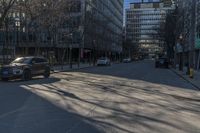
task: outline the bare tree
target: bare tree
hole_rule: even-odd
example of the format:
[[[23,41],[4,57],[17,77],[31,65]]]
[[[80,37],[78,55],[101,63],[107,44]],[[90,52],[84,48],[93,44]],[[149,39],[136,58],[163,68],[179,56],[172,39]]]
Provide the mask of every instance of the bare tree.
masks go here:
[[[15,4],[16,0],[0,0],[0,28],[2,28],[3,24],[4,21],[8,14],[10,10],[13,6]]]
[[[6,58],[9,52],[8,51],[8,43],[10,43],[9,40],[10,38],[8,33],[9,31],[9,24],[11,19],[10,18],[9,13],[11,13],[11,10],[14,5],[15,5],[16,1],[17,0],[0,0],[0,29],[1,31],[4,35],[4,39],[2,52],[3,60],[3,64],[4,64],[8,62],[8,58],[7,60]]]
[[[78,1],[70,0],[61,0],[57,1],[53,0],[25,0],[25,1],[21,6],[23,7],[23,11],[25,12],[27,19],[26,19],[28,27],[27,29],[32,29],[29,31],[33,32],[36,36],[36,47],[39,48],[39,44],[44,43],[41,40],[40,36],[41,32],[45,32],[47,40],[48,46],[52,47],[55,50],[58,45],[59,41],[58,40],[58,34],[65,34],[65,37],[70,35],[73,31],[71,30],[65,30],[63,26],[64,25],[72,18],[71,13],[75,9],[76,3]],[[35,54],[39,54],[39,50],[37,49]],[[62,52],[65,53],[66,49]],[[64,57],[66,55],[63,55],[63,59]]]
[[[166,24],[164,29],[165,31],[165,32],[164,36],[167,47],[168,55],[169,58],[172,59],[174,58],[174,50],[176,39],[176,26],[177,20],[176,15],[177,17],[177,11],[175,10],[174,12],[167,14],[166,20]]]

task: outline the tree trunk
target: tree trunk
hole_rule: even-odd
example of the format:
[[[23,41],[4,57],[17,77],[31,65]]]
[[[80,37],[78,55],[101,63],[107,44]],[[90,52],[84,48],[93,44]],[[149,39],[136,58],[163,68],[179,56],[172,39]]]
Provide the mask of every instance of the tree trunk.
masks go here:
[[[62,68],[61,68],[63,71],[64,63],[65,60],[63,59],[65,59],[67,48],[64,48],[62,52],[62,60],[61,65],[62,63]]]
[[[198,51],[197,64],[197,70],[199,70],[200,64],[200,50]]]
[[[81,55],[81,48],[79,46],[78,53],[78,68],[80,68]]]

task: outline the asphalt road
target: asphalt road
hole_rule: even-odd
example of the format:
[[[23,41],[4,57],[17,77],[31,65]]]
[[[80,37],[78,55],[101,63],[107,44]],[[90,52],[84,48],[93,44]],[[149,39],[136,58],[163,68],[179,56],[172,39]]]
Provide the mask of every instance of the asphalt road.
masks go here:
[[[109,67],[97,67],[84,69],[72,72],[64,72],[55,74],[49,79],[45,79],[38,77],[31,81],[27,82],[18,81],[0,82],[0,133],[162,133],[200,133],[200,92],[191,85],[179,77],[171,71],[166,69],[155,69],[152,61],[144,61],[142,62],[136,62],[128,64],[116,64]]]

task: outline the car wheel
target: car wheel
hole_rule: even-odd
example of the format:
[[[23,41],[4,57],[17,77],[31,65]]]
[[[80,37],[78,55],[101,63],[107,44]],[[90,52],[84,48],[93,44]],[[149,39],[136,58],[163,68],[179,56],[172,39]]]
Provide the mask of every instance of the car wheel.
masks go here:
[[[2,78],[2,81],[8,81],[10,79],[6,78]]]
[[[46,68],[43,76],[46,78],[49,78],[50,74],[50,69],[48,68]]]
[[[32,78],[30,70],[24,70],[23,76],[23,80],[26,81],[30,80]]]

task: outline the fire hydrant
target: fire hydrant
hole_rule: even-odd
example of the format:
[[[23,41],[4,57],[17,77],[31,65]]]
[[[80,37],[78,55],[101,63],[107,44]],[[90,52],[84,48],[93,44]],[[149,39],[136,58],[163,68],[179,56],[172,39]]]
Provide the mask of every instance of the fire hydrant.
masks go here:
[[[190,72],[189,76],[190,78],[194,78],[194,71],[193,67],[190,67]]]

